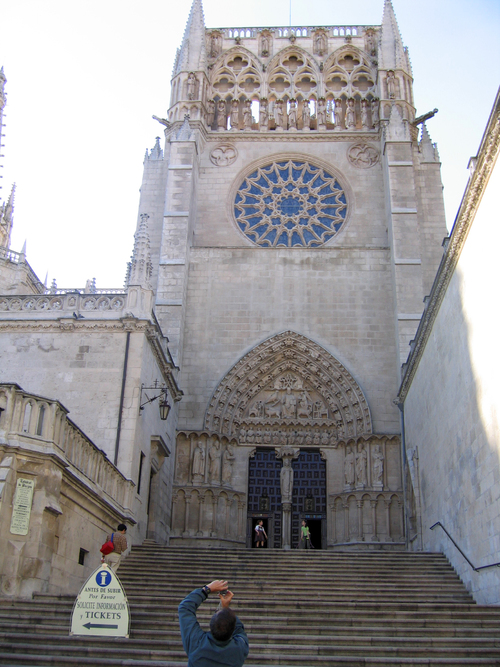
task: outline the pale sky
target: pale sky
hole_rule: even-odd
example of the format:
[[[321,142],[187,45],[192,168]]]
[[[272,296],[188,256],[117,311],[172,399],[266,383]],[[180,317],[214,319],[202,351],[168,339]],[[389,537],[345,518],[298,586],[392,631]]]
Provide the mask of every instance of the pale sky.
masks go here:
[[[7,99],[0,199],[6,200],[13,182],[17,182],[12,249],[18,251],[27,239],[27,259],[42,281],[47,272],[60,288],[84,287],[86,279],[96,277],[98,288],[121,287],[133,245],[145,152],[164,131],[151,115],[166,117],[175,49],[180,45],[191,2],[154,0],[3,0],[0,10],[0,65],[5,67]],[[440,113],[428,123],[429,134],[440,150],[448,227],[452,226],[468,177],[467,162],[477,151],[499,85],[500,57],[500,1],[488,0],[392,0],[401,33],[412,62],[417,116],[437,107]],[[253,0],[247,3],[225,0],[203,0],[206,27],[289,26],[290,0]],[[384,0],[360,0],[349,2],[291,0],[292,25],[380,25]]]

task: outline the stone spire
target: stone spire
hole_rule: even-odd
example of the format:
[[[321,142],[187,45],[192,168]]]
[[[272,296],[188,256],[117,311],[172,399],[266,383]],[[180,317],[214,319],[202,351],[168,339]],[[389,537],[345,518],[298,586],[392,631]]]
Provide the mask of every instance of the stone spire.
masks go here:
[[[201,0],[193,0],[189,17],[186,26],[182,43],[176,65],[175,74],[178,74],[183,71],[206,71],[207,65],[205,28],[203,10],[202,4]]]
[[[14,183],[9,198],[6,203],[0,205],[0,247],[10,248],[10,240],[13,222],[14,199],[16,186]]]
[[[150,251],[150,244],[148,230],[148,220],[149,216],[146,214],[141,214],[140,221],[137,231],[134,236],[135,240],[134,249],[130,264],[130,269],[128,275],[128,285],[142,286],[145,289],[152,289],[151,285],[152,265]]]
[[[391,0],[385,0],[383,17],[380,36],[379,51],[379,69],[386,70],[391,70],[402,69],[408,72],[408,61]]]

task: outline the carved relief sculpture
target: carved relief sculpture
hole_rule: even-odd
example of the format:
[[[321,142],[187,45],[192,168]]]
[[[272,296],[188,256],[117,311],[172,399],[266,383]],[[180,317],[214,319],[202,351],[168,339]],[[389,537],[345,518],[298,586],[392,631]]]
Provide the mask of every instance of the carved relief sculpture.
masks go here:
[[[324,98],[319,98],[317,106],[317,116],[318,130],[322,130],[326,129],[326,102]]]
[[[354,484],[355,476],[355,469],[354,454],[351,447],[347,447],[345,456],[344,465],[344,472],[345,482],[346,486],[351,486]]]
[[[253,121],[251,105],[251,100],[246,100],[244,105],[243,116],[243,122],[245,130],[251,130]]]
[[[198,440],[196,448],[193,455],[192,472],[193,478],[193,482],[198,483],[204,481],[205,469],[205,452],[203,448],[200,440]]]
[[[362,128],[366,130],[370,129],[369,128],[368,109],[368,101],[364,99],[361,102],[361,118]]]
[[[220,484],[221,453],[221,449],[219,441],[215,441],[211,446],[209,452],[209,457],[210,461],[209,466],[209,479],[211,483]]]
[[[268,103],[266,98],[261,98],[260,102],[259,121],[260,131],[268,131]]]
[[[289,125],[289,129],[292,130],[296,130],[297,128],[297,114],[296,101],[294,100],[290,100],[289,117],[288,116]]]
[[[187,99],[190,100],[195,100],[196,79],[195,75],[192,71],[188,76],[187,85]]]
[[[275,104],[275,110],[274,110],[276,129],[279,130],[283,130],[284,123],[283,104],[283,100],[277,100]]]
[[[239,129],[239,105],[238,100],[234,99],[231,104],[230,123],[231,129],[235,130]]]
[[[376,36],[375,32],[372,28],[368,28],[365,33],[365,51],[372,57],[376,57],[377,47]]]
[[[212,32],[210,36],[210,44],[209,55],[211,58],[215,58],[219,55],[221,48],[221,38],[220,34],[216,32]]]
[[[238,154],[235,147],[228,144],[221,144],[215,148],[211,151],[210,156],[211,162],[217,166],[222,167],[231,165],[237,158]]]
[[[280,476],[281,493],[282,499],[282,503],[288,502],[292,503],[293,481],[293,469],[291,463],[291,458],[287,456],[288,457],[283,457],[283,465],[281,469]]]
[[[326,55],[327,47],[327,42],[324,32],[317,32],[314,37],[314,53],[320,56]]]
[[[358,451],[356,455],[356,482],[357,486],[367,486],[367,453],[365,448],[360,444],[358,446]]]
[[[217,125],[219,131],[226,130],[227,128],[226,104],[222,99],[217,106]]]
[[[382,453],[379,445],[374,445],[372,453],[373,479],[373,483],[374,487],[378,487],[382,488],[383,486],[384,457]]]
[[[261,57],[265,57],[269,56],[270,52],[270,36],[266,33],[262,33],[261,36]]]
[[[302,104],[302,114],[303,130],[310,130],[310,111],[309,100],[304,100]]]
[[[355,129],[356,124],[355,107],[355,102],[353,98],[349,98],[347,102],[346,117],[346,128],[349,130]]]
[[[223,454],[222,461],[222,484],[226,486],[231,486],[232,476],[232,472],[233,462],[235,458],[234,451],[231,445],[228,444]]]

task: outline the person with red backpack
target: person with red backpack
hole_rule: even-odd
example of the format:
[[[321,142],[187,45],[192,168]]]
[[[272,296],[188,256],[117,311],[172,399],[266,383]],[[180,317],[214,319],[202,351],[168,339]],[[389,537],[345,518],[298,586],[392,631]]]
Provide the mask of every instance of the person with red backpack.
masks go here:
[[[117,532],[107,536],[106,544],[110,541],[113,546],[113,550],[103,556],[102,560],[110,566],[112,570],[116,573],[123,555],[127,549],[127,541],[126,536],[127,526],[124,524],[119,524],[117,528]],[[103,545],[102,550],[106,545]]]

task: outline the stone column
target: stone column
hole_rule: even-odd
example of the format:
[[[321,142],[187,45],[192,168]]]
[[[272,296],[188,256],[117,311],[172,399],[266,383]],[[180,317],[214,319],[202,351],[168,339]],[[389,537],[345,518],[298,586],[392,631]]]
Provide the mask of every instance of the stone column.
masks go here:
[[[225,537],[228,537],[230,532],[230,519],[231,503],[229,499],[230,498],[226,498],[225,505]]]
[[[358,538],[360,541],[364,541],[363,526],[363,507],[364,501],[361,499],[357,501],[358,515]]]
[[[347,502],[343,503],[344,515],[344,539],[345,543],[350,541],[349,528],[349,504],[350,503]]]
[[[243,528],[243,511],[245,506],[245,502],[243,501],[238,501],[238,537],[241,538],[243,537],[242,526]]]
[[[377,502],[376,500],[371,500],[370,502],[372,510],[372,541],[378,541],[377,528],[376,510]]]
[[[291,514],[292,502],[282,502],[282,548],[285,550],[291,550]]]
[[[204,496],[199,495],[199,503],[198,524],[198,530],[196,534],[196,536],[203,536],[202,526],[203,512],[203,511],[205,500]]]
[[[389,500],[384,500],[385,505],[386,509],[386,516],[387,532],[386,541],[391,542],[392,540],[390,526],[390,509],[391,501]]]
[[[185,497],[185,509],[184,526],[184,530],[182,536],[185,537],[189,537],[188,523],[189,521],[189,511],[191,500],[191,494],[186,492]]]
[[[293,487],[293,475],[292,460],[298,457],[300,450],[287,445],[275,450],[277,458],[281,458],[283,462],[280,475],[282,507],[282,548],[285,550],[291,550],[291,515]]]
[[[212,499],[212,511],[213,509],[212,526],[211,537],[216,537],[217,535],[216,529],[217,509],[218,499],[215,495]]]

